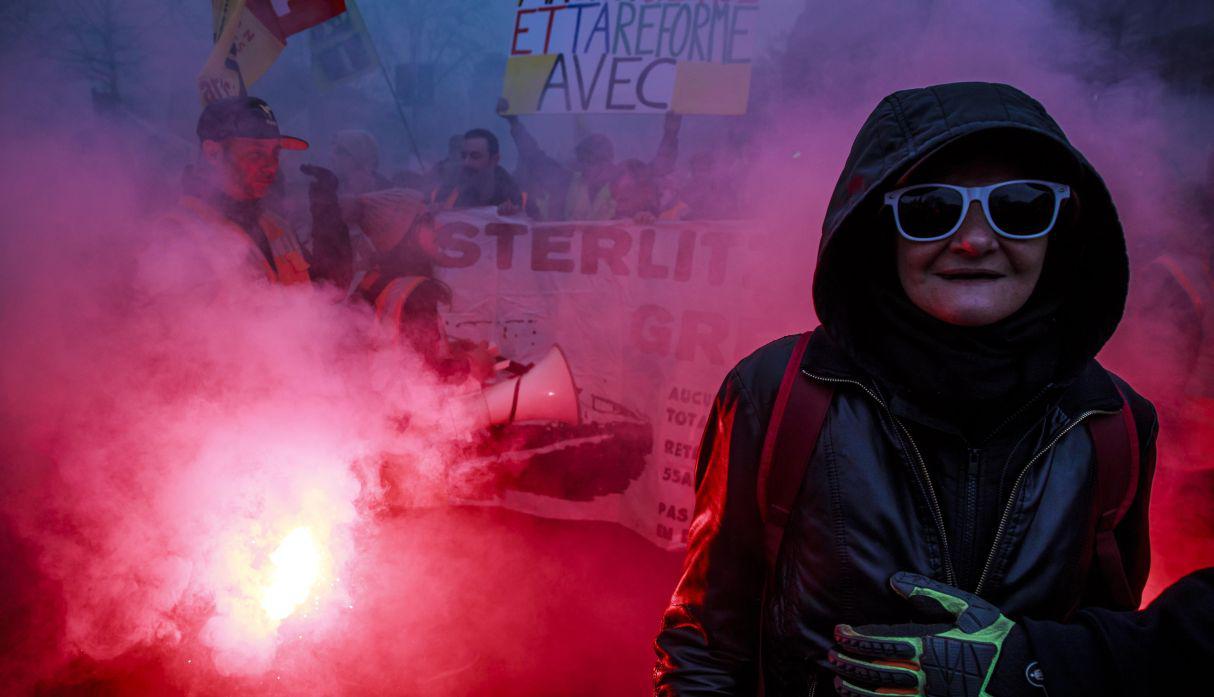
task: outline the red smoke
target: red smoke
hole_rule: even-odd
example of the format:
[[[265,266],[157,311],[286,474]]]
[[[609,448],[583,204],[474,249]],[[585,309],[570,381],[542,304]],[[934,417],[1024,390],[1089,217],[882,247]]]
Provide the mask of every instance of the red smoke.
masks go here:
[[[467,431],[450,392],[432,381],[414,358],[368,334],[371,318],[324,292],[264,287],[226,274],[240,251],[168,237],[143,210],[146,200],[169,196],[181,159],[168,168],[142,159],[149,144],[101,128],[86,107],[68,114],[56,91],[88,89],[43,68],[38,84],[14,88],[25,65],[14,59],[0,87],[6,174],[0,188],[0,300],[5,331],[0,351],[0,438],[5,456],[0,481],[0,557],[7,562],[0,589],[0,683],[17,693],[36,685],[122,688],[134,693],[643,694],[653,658],[649,646],[679,563],[621,527],[546,521],[495,511],[445,508],[454,450]],[[1136,73],[1106,84],[1089,77],[1107,57],[1097,43],[1043,3],[865,3],[863,13],[839,3],[815,2],[788,42],[805,56],[756,69],[756,91],[766,91],[752,147],[719,158],[749,172],[765,236],[754,243],[767,262],[746,276],[768,292],[790,331],[813,324],[808,285],[824,207],[855,132],[875,102],[893,89],[952,80],[1003,80],[1038,96],[1107,179],[1125,223],[1137,265],[1197,228],[1175,194],[1206,156],[1192,138],[1206,109],[1179,101],[1149,76]],[[1210,529],[1208,492],[1176,503],[1188,486],[1172,465],[1186,461],[1165,421],[1155,502],[1157,573],[1149,590],[1214,556],[1193,538]],[[260,595],[273,578],[271,555],[289,532],[303,525],[314,531],[330,559],[308,602],[276,625],[266,617]],[[409,509],[389,516],[380,504],[379,456],[386,452],[410,468],[395,502]],[[721,145],[721,121],[688,117],[682,144],[684,156]],[[634,120],[591,116],[592,126],[620,133],[621,154],[647,152]],[[1112,361],[1137,386],[1173,357]],[[776,69],[806,76],[803,84],[786,94],[774,86]],[[48,114],[78,119],[70,128],[48,126]],[[289,89],[271,73],[257,89]],[[201,56],[176,56],[180,65],[196,65]]]
[[[4,438],[9,454],[4,482],[8,534],[30,540],[41,575],[62,587],[64,618],[60,647],[105,661],[141,646],[199,643],[211,653],[198,656],[224,675],[261,674],[271,665],[286,626],[313,634],[332,630],[356,591],[347,582],[355,554],[354,541],[368,504],[379,499],[378,461],[391,451],[415,472],[404,495],[413,503],[442,499],[446,492],[444,443],[453,445],[470,430],[451,396],[422,369],[419,360],[372,335],[370,318],[331,292],[270,286],[242,275],[241,252],[216,235],[200,240],[138,214],[129,206],[125,164],[107,154],[65,176],[57,165],[73,158],[58,142],[36,141],[26,144],[34,164],[4,192],[15,233],[6,237],[4,383]],[[275,549],[295,528],[308,528],[317,547],[318,577],[304,606],[290,617],[263,607],[274,583]]]
[[[568,694],[582,691],[589,678],[607,695],[644,690],[652,637],[678,560],[617,525],[543,521],[500,511],[451,509],[445,504],[484,475],[455,457],[472,430],[457,393],[432,379],[416,358],[372,333],[373,317],[325,290],[273,287],[241,275],[243,251],[212,237],[174,236],[136,206],[138,157],[115,146],[84,160],[58,139],[31,138],[14,153],[29,166],[0,193],[10,226],[3,237],[5,341],[0,349],[4,453],[0,550],[9,562],[3,586],[0,679],[15,690],[66,688],[152,693],[421,693]],[[281,597],[275,553],[301,527],[314,539],[316,577],[304,602],[286,616],[267,596]],[[383,454],[396,463],[391,496],[380,485]],[[611,668],[618,659],[641,668],[627,673]]]

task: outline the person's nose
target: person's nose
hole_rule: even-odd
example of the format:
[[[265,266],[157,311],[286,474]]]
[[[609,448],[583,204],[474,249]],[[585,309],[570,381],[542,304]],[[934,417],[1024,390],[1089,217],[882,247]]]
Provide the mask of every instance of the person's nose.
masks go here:
[[[959,229],[950,240],[950,250],[967,256],[980,257],[995,250],[998,246],[997,234],[990,226],[983,211],[981,201],[972,201]]]

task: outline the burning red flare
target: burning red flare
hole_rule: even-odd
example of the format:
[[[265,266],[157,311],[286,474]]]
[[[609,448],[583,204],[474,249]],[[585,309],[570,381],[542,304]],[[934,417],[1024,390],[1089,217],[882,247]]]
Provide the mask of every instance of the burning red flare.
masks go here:
[[[321,573],[322,553],[309,527],[298,527],[289,533],[269,557],[274,566],[270,583],[262,593],[261,606],[275,623],[288,617],[307,600]]]

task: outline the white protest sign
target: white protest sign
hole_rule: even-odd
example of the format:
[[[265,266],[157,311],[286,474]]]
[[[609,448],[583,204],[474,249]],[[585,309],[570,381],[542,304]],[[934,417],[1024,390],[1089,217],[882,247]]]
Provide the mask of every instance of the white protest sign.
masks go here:
[[[510,104],[510,113],[647,113],[671,111],[688,114],[743,114],[746,110],[761,0],[602,0],[595,2],[518,0],[513,22],[503,94]]]

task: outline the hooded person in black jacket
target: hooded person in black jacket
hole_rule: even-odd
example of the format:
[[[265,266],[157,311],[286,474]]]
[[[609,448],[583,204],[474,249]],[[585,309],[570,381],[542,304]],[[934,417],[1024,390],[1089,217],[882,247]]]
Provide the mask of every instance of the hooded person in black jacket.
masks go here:
[[[760,349],[731,370],[717,397],[701,447],[685,569],[657,637],[656,694],[811,694],[1046,695],[1127,694],[1158,694],[1212,656],[1214,572],[1189,576],[1142,612],[1136,612],[1149,567],[1148,504],[1158,425],[1153,406],[1094,360],[1122,316],[1129,277],[1123,232],[1104,182],[1038,102],[1006,84],[960,83],[896,92],[882,101],[861,129],[828,206],[814,282],[814,302],[820,321],[792,377],[830,389],[830,400],[801,483],[794,491],[772,572],[764,552],[766,521],[760,507],[759,465],[780,385],[799,338],[787,336]],[[1125,492],[1125,503],[1099,555],[1096,421],[1123,414],[1138,466]]]

